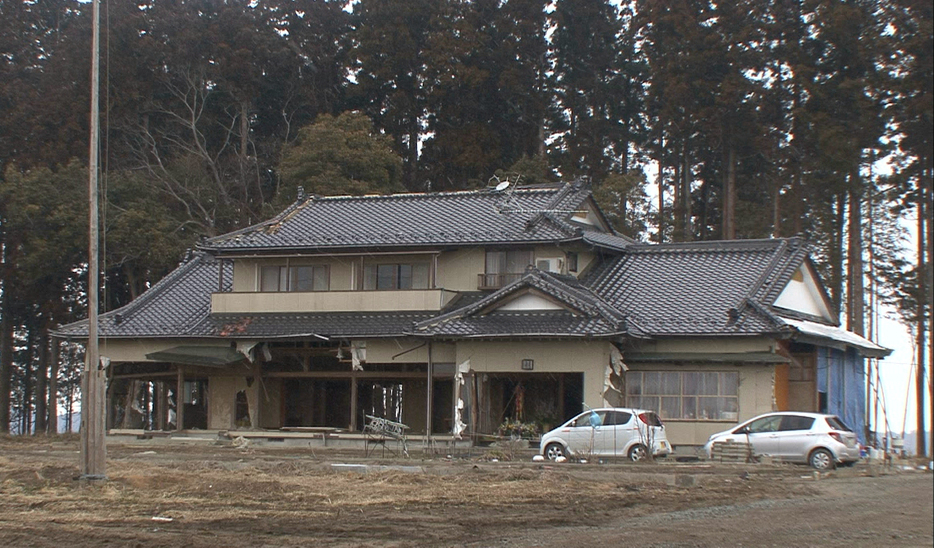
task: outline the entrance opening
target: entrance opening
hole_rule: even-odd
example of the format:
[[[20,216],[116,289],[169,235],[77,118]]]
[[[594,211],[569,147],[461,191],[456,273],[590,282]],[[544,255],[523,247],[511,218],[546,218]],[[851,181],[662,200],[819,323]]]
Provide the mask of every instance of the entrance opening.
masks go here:
[[[532,425],[537,431],[542,432],[552,429],[581,412],[583,407],[583,373],[539,373],[527,374],[517,373],[480,375],[477,399],[480,403],[477,419],[477,433],[495,433],[506,421]]]
[[[288,427],[318,427],[347,428],[350,423],[350,381],[337,379],[286,379],[283,383],[283,426]]]
[[[249,413],[249,405],[246,393],[245,391],[240,391],[236,393],[235,406],[235,426],[238,428],[251,428],[251,421]]]

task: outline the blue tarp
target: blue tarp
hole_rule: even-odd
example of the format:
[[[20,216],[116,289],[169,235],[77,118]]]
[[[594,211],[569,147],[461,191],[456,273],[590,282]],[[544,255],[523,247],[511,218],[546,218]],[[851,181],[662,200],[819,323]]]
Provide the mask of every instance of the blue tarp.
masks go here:
[[[818,391],[826,396],[821,400],[826,402],[826,408],[819,411],[838,416],[856,433],[861,443],[865,444],[865,422],[866,388],[864,360],[853,348],[845,351],[826,347],[817,347],[817,381]]]

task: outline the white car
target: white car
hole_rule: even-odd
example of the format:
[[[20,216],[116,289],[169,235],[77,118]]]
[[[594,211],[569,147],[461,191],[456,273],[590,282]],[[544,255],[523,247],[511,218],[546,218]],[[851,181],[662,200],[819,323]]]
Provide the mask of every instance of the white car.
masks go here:
[[[860,459],[860,446],[856,435],[837,416],[804,412],[776,412],[758,416],[728,430],[712,435],[705,446],[708,458],[714,458],[714,444],[730,442],[749,443],[755,456],[767,455],[789,462],[807,463],[817,470],[833,469],[837,464],[851,465]]]
[[[652,447],[652,454],[657,457],[664,457],[671,453],[671,447],[667,439],[664,425],[655,412],[641,409],[623,408],[601,408],[586,411],[547,433],[541,437],[540,452],[547,459],[556,460],[560,457],[570,458],[601,457],[625,457],[633,461],[646,459],[648,447]]]

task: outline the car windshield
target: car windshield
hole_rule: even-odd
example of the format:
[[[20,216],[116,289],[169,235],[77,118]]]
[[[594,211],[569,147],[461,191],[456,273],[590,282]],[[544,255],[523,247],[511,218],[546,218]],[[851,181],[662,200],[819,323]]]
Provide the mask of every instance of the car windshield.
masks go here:
[[[829,426],[833,429],[842,431],[851,432],[852,430],[843,423],[838,417],[834,416],[826,417],[826,419]]]

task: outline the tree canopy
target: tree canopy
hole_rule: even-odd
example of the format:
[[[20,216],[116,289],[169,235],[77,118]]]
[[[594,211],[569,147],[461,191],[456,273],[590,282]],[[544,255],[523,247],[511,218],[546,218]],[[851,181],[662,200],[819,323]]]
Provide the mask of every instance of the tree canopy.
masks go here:
[[[490,0],[147,0],[104,3],[104,61],[105,310],[125,303],[163,277],[198,239],[255,223],[294,198],[298,185],[313,193],[338,194],[459,189],[483,186],[495,175],[535,183],[586,176],[616,229],[638,240],[673,241],[803,235],[816,244],[818,265],[850,327],[858,330],[866,311],[863,285],[898,306],[923,336],[929,332],[932,168],[932,6],[917,0],[676,1]],[[22,371],[10,348],[40,344],[36,332],[83,315],[84,235],[82,172],[88,148],[90,4],[77,0],[0,1],[0,430],[31,405],[23,396],[10,402],[12,371]],[[900,264],[900,218],[913,214],[921,238],[912,260]],[[868,251],[873,246],[886,246],[888,254]]]

